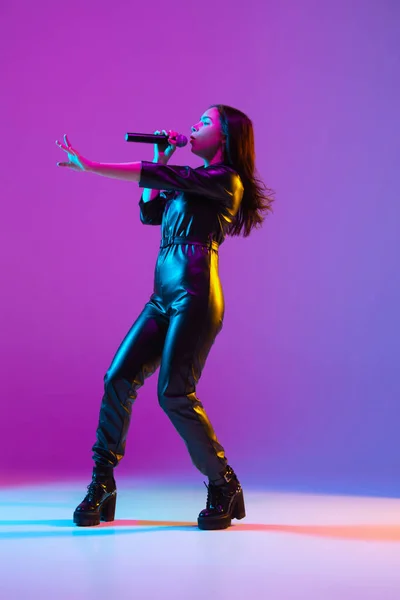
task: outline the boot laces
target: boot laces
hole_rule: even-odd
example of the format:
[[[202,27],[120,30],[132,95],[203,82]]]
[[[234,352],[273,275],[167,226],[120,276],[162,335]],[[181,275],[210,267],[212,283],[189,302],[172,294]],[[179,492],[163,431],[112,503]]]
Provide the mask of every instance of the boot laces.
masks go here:
[[[220,502],[223,496],[223,491],[220,486],[216,486],[210,483],[207,486],[206,482],[203,482],[207,489],[207,493],[206,508],[209,509],[215,508]]]
[[[100,490],[104,491],[106,490],[106,486],[100,482],[96,481],[92,481],[87,487],[88,491],[87,496],[90,501],[94,500],[98,494]]]

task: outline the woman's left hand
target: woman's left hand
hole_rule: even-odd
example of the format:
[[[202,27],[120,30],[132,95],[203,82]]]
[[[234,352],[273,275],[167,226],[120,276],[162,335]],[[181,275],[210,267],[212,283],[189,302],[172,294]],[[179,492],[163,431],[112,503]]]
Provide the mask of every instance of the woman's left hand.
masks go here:
[[[68,158],[68,162],[57,162],[57,166],[70,168],[76,171],[88,171],[89,169],[90,161],[81,156],[77,150],[72,148],[66,134],[64,136],[64,141],[65,145],[59,142],[58,140],[55,142],[57,146],[67,153]]]

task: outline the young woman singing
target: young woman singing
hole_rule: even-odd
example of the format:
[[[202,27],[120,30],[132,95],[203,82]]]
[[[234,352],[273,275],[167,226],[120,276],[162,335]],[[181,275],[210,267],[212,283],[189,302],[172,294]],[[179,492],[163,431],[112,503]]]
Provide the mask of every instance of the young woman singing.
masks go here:
[[[161,225],[161,243],[155,268],[153,292],[119,347],[104,378],[104,389],[93,453],[94,467],[87,494],[74,513],[74,522],[80,526],[90,526],[114,519],[117,494],[113,471],[124,455],[133,402],[145,380],[160,367],[158,382],[158,401],[185,443],[195,467],[208,478],[206,508],[197,516],[200,529],[221,529],[229,527],[233,518],[242,519],[245,515],[243,491],[196,393],[196,388],[209,352],[224,322],[224,297],[218,270],[219,248],[226,236],[249,235],[253,228],[261,225],[273,201],[270,191],[255,175],[255,157],[253,124],[243,112],[225,105],[212,105],[191,128],[191,151],[203,160],[203,165],[195,168],[167,164],[176,150],[176,132],[162,130],[169,140],[156,145],[154,160],[119,164],[98,163],[86,159],[71,146],[66,135],[63,143],[55,142],[68,155],[68,162],[59,162],[58,166],[109,177],[137,182],[144,190],[139,202],[141,222],[146,225]],[[229,416],[229,398],[223,398],[227,420]]]

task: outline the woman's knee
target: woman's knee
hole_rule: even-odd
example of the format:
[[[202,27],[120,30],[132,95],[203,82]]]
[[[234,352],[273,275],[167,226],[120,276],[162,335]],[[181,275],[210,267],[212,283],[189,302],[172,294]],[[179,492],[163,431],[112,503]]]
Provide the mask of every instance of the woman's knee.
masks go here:
[[[161,408],[166,412],[182,409],[191,404],[191,397],[195,391],[191,386],[190,390],[183,382],[172,384],[172,382],[166,385],[159,381],[157,389],[158,402]]]
[[[157,391],[158,402],[161,408],[166,412],[167,412],[171,409],[174,398],[173,394],[171,392],[171,388],[165,382],[161,376],[158,378]]]
[[[106,393],[115,392],[121,392],[130,388],[130,384],[128,380],[119,370],[109,369],[104,376],[104,389]]]

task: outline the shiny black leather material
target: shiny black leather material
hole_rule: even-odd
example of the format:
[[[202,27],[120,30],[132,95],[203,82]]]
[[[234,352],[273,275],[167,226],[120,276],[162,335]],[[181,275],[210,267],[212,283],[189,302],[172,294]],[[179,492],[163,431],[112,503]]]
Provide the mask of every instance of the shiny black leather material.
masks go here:
[[[117,493],[114,477],[97,479],[94,474],[92,481],[87,488],[88,492],[83,500],[77,507],[74,512],[73,521],[77,526],[93,526],[97,525],[102,521],[113,521],[115,516],[115,512]]]
[[[224,476],[225,482],[220,485],[215,485],[211,482],[206,486],[208,490],[206,508],[201,511],[198,517],[198,528],[206,530],[211,530],[224,529],[230,526],[232,518],[243,519],[246,515],[242,488],[232,468],[228,465]]]
[[[104,393],[101,405],[96,441],[93,447],[93,459],[97,465],[116,466],[124,455],[133,402],[145,380],[160,367],[158,382],[158,395],[159,403],[184,441],[194,465],[211,480],[217,479],[226,471],[227,459],[201,403],[196,394],[196,386],[212,346],[223,325],[224,311],[224,298],[218,270],[218,247],[223,242],[228,227],[239,208],[243,192],[243,188],[240,178],[231,168],[221,164],[196,169],[143,162],[139,187],[165,190],[148,202],[139,201],[141,223],[151,225],[161,225],[161,242],[155,268],[153,293],[119,347],[104,379]]]
[[[195,169],[185,166],[168,166],[143,161],[139,186],[152,189],[165,190],[152,200],[144,203],[142,197],[139,203],[141,211],[140,216],[142,223],[153,225],[161,225],[161,234],[163,243],[174,237],[184,237],[194,240],[199,240],[206,243],[211,239],[220,245],[224,241],[228,227],[232,222],[239,209],[243,193],[243,185],[239,176],[232,168],[222,164],[212,165]]]

